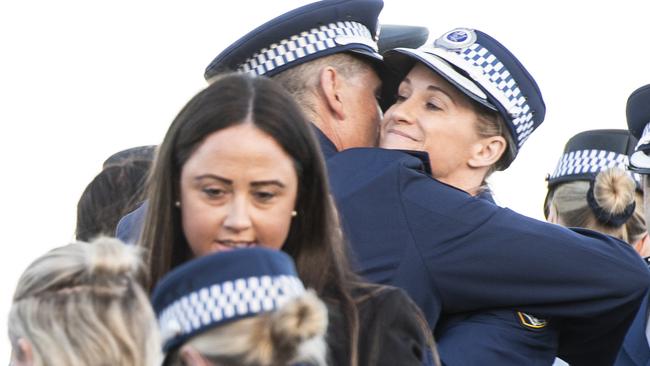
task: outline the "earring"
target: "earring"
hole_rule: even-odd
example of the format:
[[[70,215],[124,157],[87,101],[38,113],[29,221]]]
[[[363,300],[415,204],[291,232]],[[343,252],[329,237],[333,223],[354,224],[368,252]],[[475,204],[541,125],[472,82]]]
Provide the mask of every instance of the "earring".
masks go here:
[[[180,201],[176,200],[178,201],[175,201],[174,205],[176,206],[174,207],[180,208],[181,206],[181,205]]]
[[[294,210],[291,212],[291,216],[294,217],[298,216],[297,215],[297,211],[295,210]]]

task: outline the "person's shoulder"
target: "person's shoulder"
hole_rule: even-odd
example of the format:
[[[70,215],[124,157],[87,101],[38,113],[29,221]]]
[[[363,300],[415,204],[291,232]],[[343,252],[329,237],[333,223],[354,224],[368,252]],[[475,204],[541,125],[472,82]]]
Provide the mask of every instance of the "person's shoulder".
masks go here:
[[[412,179],[430,180],[428,173],[429,166],[423,159],[403,151],[377,148],[354,148],[341,151],[327,161],[328,174],[333,192],[338,198],[362,190],[367,193],[367,187],[372,186],[384,191],[389,190],[397,184],[398,186],[405,181],[404,177],[408,176]]]
[[[357,168],[360,166],[367,168],[379,168],[383,169],[393,166],[402,166],[427,172],[429,171],[428,160],[428,154],[421,152],[375,148],[351,148],[339,152],[327,161],[328,166],[343,167],[352,167]]]

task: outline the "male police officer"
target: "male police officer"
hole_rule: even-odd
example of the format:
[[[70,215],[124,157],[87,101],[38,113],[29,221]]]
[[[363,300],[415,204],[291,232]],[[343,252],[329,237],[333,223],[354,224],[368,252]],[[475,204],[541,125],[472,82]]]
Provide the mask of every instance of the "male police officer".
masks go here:
[[[645,85],[632,93],[628,99],[626,111],[629,131],[639,140],[634,153],[630,157],[630,170],[643,175],[644,206],[646,225],[650,233],[650,85]],[[650,366],[650,328],[648,328],[648,297],[646,296],[626,336],[615,365],[620,366]]]
[[[368,147],[376,145],[381,114],[377,101],[381,91],[381,82],[377,73],[382,67],[382,56],[377,52],[382,48],[401,46],[417,47],[426,41],[429,32],[425,27],[394,25],[387,26],[378,40],[378,16],[383,6],[383,0],[326,0],[300,7],[273,19],[253,30],[219,54],[206,69],[205,78],[209,82],[223,72],[240,71],[276,79],[293,95],[302,107],[303,111],[313,124],[324,155],[329,158],[339,151],[354,147]],[[117,237],[127,242],[135,242],[139,233],[147,204],[125,217],[119,223],[116,233]]]

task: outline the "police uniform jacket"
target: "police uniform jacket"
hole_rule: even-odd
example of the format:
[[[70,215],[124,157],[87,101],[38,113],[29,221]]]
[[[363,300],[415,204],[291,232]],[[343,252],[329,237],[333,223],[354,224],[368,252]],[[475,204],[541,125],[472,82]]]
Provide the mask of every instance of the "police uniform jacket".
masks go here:
[[[529,218],[480,199],[433,179],[426,172],[428,164],[423,153],[418,157],[398,151],[372,148],[368,149],[350,149],[333,155],[327,161],[330,181],[347,237],[354,253],[358,271],[370,281],[403,287],[423,311],[431,328],[436,330],[441,314],[470,313],[479,310],[506,308],[514,309],[541,317],[556,319],[560,336],[559,355],[572,364],[611,364],[615,358],[626,331],[635,314],[650,281],[650,273],[636,253],[623,242],[589,230],[571,230]]]
[[[648,296],[646,296],[625,338],[614,366],[650,366],[650,346],[648,342],[646,331],[649,312],[650,310],[648,306],[649,300]]]

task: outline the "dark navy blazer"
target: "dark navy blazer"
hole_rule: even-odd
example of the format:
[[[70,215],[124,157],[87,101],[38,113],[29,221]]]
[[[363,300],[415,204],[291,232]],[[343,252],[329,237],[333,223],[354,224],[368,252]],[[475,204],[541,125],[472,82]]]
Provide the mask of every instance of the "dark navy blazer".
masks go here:
[[[648,306],[650,293],[644,300],[625,338],[617,359],[614,365],[619,366],[650,366],[650,347],[646,335],[646,330],[648,315],[650,310]]]
[[[396,285],[406,290],[424,312],[432,329],[436,329],[441,314],[454,314],[508,308],[555,320],[559,334],[558,354],[572,364],[605,365],[614,361],[624,336],[650,282],[650,273],[639,256],[624,242],[589,230],[571,230],[529,218],[493,204],[435,180],[425,173],[426,164],[418,158],[399,151],[373,148],[345,150],[330,157],[327,162],[332,190],[337,202],[345,232],[351,245],[359,272],[373,282]]]

